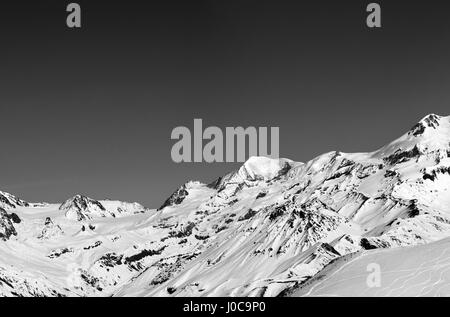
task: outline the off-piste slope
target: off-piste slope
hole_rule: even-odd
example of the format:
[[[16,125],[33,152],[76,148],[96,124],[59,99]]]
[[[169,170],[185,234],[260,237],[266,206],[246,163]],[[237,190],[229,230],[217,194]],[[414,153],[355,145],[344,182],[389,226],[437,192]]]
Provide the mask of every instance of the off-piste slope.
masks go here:
[[[373,296],[450,296],[450,239],[446,238],[437,242],[411,247],[371,250],[353,258],[349,257],[347,261],[337,262],[319,274],[309,283],[294,292],[293,296],[348,296],[352,297]],[[378,276],[372,275],[379,272]]]

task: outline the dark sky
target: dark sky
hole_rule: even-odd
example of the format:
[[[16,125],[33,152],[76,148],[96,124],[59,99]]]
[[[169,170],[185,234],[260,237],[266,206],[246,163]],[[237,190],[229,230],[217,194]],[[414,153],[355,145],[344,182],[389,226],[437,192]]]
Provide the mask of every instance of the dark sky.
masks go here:
[[[66,5],[71,1],[39,0],[0,5],[0,189],[17,194],[29,201],[61,201],[77,193],[83,193],[97,199],[110,198],[140,202],[150,207],[158,207],[166,197],[185,181],[195,179],[207,182],[236,168],[241,164],[172,163],[170,152],[174,142],[170,138],[171,130],[181,124],[192,128],[194,118],[202,118],[205,126],[280,126],[280,156],[305,162],[319,154],[333,150],[349,152],[374,150],[404,133],[408,128],[428,113],[450,114],[450,22],[448,5],[443,1],[378,1],[382,7],[382,28],[375,30],[366,27],[366,5],[372,1],[350,0],[311,1],[255,0],[123,1],[76,1],[82,6],[82,29],[75,30],[66,28]]]

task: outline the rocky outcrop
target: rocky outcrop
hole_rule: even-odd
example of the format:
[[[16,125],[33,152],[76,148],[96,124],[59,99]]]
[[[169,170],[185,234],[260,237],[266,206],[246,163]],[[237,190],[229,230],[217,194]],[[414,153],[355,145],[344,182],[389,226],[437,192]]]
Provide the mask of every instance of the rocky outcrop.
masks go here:
[[[68,219],[79,221],[83,221],[91,219],[94,217],[106,217],[108,212],[105,208],[99,201],[95,200],[83,195],[76,195],[66,201],[61,205],[59,209],[65,212]]]
[[[0,208],[2,208],[6,210],[14,209],[18,207],[27,207],[31,204],[15,196],[5,192],[0,191]]]
[[[18,235],[12,221],[11,220],[12,217],[2,208],[0,208],[0,240],[6,241],[7,240],[12,236]],[[14,217],[14,218],[17,222],[18,217]]]
[[[163,209],[166,207],[175,206],[181,204],[183,201],[189,194],[186,188],[186,185],[183,185],[172,194],[161,206],[157,209],[158,211]]]

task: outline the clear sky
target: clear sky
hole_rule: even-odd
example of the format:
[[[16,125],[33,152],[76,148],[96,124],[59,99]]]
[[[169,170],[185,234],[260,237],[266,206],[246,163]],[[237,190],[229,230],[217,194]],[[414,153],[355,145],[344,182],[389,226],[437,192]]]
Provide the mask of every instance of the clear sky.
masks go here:
[[[429,112],[450,115],[450,68],[450,21],[446,1],[378,1],[382,8],[382,28],[375,30],[366,28],[366,6],[370,1],[353,0],[337,1],[234,0],[144,1],[78,1],[82,8],[82,29],[70,30],[65,25],[67,0],[42,0],[2,4],[0,10],[0,130],[1,142],[0,165],[0,189],[16,194],[27,200],[58,202],[80,192],[96,199],[109,198],[140,202],[150,207],[158,207],[178,186],[191,179],[208,182],[236,168],[240,164],[173,163],[169,154],[174,141],[170,140],[171,129],[181,125],[192,127],[194,118],[202,118],[205,126],[280,126],[280,156],[304,162],[332,149],[348,152],[371,151],[398,137]]]

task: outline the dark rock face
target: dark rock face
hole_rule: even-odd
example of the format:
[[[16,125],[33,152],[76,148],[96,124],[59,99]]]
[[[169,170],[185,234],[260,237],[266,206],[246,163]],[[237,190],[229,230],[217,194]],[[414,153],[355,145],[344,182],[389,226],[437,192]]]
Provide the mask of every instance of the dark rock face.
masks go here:
[[[29,205],[30,204],[10,194],[2,192],[0,192],[0,206],[1,206],[6,209],[15,209],[17,206],[28,207]]]
[[[101,241],[97,241],[93,244],[83,248],[84,250],[88,250],[96,248],[103,244],[103,242]]]
[[[71,253],[74,252],[73,248],[62,248],[60,249],[52,250],[51,254],[47,256],[50,257],[48,258],[54,259],[59,257],[67,253]]]
[[[256,199],[259,199],[264,197],[268,194],[265,192],[260,192],[256,197]]]
[[[126,258],[125,257],[125,262],[128,263],[139,261],[145,257],[150,256],[159,255],[163,252],[166,247],[167,246],[164,246],[159,249],[155,250],[146,250],[148,249],[143,250],[139,253]]]
[[[9,216],[10,220],[14,223],[16,224],[20,224],[21,222],[21,220],[17,214],[13,213],[12,212]]]
[[[278,180],[280,179],[288,173],[292,168],[292,167],[289,163],[285,162],[282,168],[279,170],[277,176],[272,180]]]
[[[425,132],[427,128],[431,128],[434,129],[438,128],[440,124],[439,120],[439,116],[432,114],[431,114],[418,123],[410,130],[409,134],[414,136],[416,137],[421,135]]]
[[[91,219],[91,215],[97,215],[103,217],[107,214],[107,210],[99,201],[95,200],[83,195],[77,195],[69,199],[62,204],[59,209],[66,212],[66,217],[73,220],[80,221]]]
[[[450,176],[450,167],[444,167],[444,166],[435,169],[428,173],[424,173],[423,178],[425,180],[430,179],[428,180],[435,181],[440,173],[442,175],[446,174],[449,174]]]
[[[417,123],[411,130],[409,133],[410,134],[417,137],[418,136],[422,135],[425,131],[425,126],[421,123]]]
[[[193,230],[195,227],[195,223],[191,222],[189,222],[186,226],[182,227],[182,229],[178,231],[173,231],[169,232],[170,237],[183,238],[187,237],[191,235]]]
[[[408,151],[404,151],[400,150],[397,151],[393,154],[385,158],[384,159],[385,162],[391,165],[399,164],[407,161],[413,158],[417,158],[422,154],[416,145],[414,148]]]
[[[122,265],[123,264],[122,259],[123,259],[123,255],[118,255],[115,253],[107,253],[98,260],[103,267],[108,267],[112,268],[118,265]]]
[[[82,272],[80,275],[83,281],[92,287],[98,290],[98,291],[102,291],[104,289],[100,286],[100,282],[99,278],[93,276],[86,271],[82,271]]]
[[[210,188],[218,190],[223,179],[223,177],[220,177],[218,178],[211,183],[206,186],[209,188]]]
[[[15,207],[5,196],[1,195],[0,196],[0,204],[1,202],[4,206],[8,206],[12,208],[16,208]]]
[[[370,250],[382,248],[389,248],[390,246],[390,244],[388,242],[374,238],[368,238],[364,237],[366,238],[362,238],[360,242],[360,246],[365,250]]]
[[[239,217],[238,221],[241,221],[246,220],[251,218],[259,212],[252,209],[249,209],[246,214],[240,217]]]
[[[40,239],[46,239],[55,238],[63,234],[64,234],[64,232],[60,226],[54,223],[52,219],[50,217],[46,217],[44,224],[44,227],[42,231],[38,236],[37,238]]]
[[[431,128],[435,129],[440,126],[439,120],[439,116],[435,115],[436,114],[431,114],[424,119],[426,126]]]
[[[176,288],[172,287],[167,287],[167,292],[170,294],[172,294],[176,292]]]
[[[10,217],[4,209],[0,208],[0,240],[6,241],[7,240],[13,235],[17,235],[17,233],[10,218]]]
[[[169,206],[178,205],[182,203],[183,201],[188,195],[189,194],[187,190],[186,189],[185,185],[184,185],[181,187],[170,196],[163,204],[159,209],[158,207],[158,211],[163,209],[164,208]]]
[[[286,206],[284,205],[277,207],[270,213],[269,218],[272,222],[273,221],[284,214],[286,211]]]
[[[67,210],[71,208],[75,208],[79,211],[83,211],[88,209],[89,207],[94,206],[103,211],[106,211],[105,207],[99,202],[82,195],[76,195],[76,196],[62,204],[60,208],[60,210]]]
[[[397,172],[393,170],[386,170],[385,174],[384,175],[385,178],[392,178],[398,176],[398,172]]]
[[[360,242],[361,247],[366,250],[370,250],[377,249],[378,247],[377,245],[372,243],[366,238],[362,238]]]
[[[418,206],[416,201],[413,201],[409,207],[408,214],[409,217],[412,218],[418,216],[420,214],[420,210],[419,206]]]
[[[210,236],[208,235],[194,235],[197,240],[206,240],[210,238]]]
[[[321,247],[326,251],[330,253],[335,254],[337,256],[341,256],[341,254],[333,248],[330,244],[326,243],[321,243]]]

